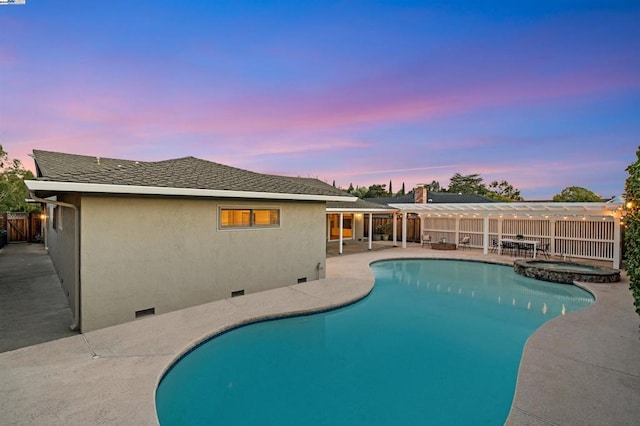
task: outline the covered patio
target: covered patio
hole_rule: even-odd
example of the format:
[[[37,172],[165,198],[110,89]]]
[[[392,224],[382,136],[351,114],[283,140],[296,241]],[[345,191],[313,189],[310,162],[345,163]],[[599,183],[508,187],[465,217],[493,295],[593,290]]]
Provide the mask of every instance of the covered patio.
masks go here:
[[[335,252],[340,255],[344,252],[346,246],[359,243],[366,241],[368,251],[374,249],[373,236],[373,215],[393,215],[393,234],[392,241],[395,243],[397,239],[396,224],[397,214],[398,210],[384,205],[376,204],[360,199],[354,202],[328,201],[326,210],[327,218],[327,254]],[[369,217],[366,223],[368,228],[365,233],[365,216]],[[382,245],[378,248],[386,247]]]
[[[422,203],[408,204],[388,204],[398,212],[394,217],[394,226],[397,216],[401,216],[402,224],[401,240],[403,249],[407,247],[406,228],[408,214],[416,214],[420,217],[423,233],[428,233],[434,242],[445,240],[458,244],[463,237],[469,237],[469,248],[481,249],[485,256],[505,239],[521,238],[547,245],[550,255],[562,258],[583,259],[611,262],[612,268],[620,269],[622,240],[621,233],[621,225],[623,217],[622,204],[613,202],[599,203],[568,203],[525,202],[521,203],[483,203],[449,204]]]

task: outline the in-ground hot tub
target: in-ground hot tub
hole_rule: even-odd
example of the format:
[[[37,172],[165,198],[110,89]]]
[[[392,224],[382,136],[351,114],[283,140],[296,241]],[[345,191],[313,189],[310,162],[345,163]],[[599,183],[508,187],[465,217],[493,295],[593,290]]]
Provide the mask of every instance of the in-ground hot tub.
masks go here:
[[[610,268],[568,262],[558,261],[528,260],[520,259],[514,262],[514,271],[518,274],[537,279],[554,282],[571,284],[575,281],[597,283],[611,283],[620,281],[620,271]]]

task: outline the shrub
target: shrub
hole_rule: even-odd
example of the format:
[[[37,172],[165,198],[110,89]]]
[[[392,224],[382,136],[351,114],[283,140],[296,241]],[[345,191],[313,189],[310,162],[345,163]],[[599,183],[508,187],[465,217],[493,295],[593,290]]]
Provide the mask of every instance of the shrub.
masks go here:
[[[636,307],[636,311],[640,316],[640,212],[639,208],[640,196],[640,146],[636,152],[637,160],[627,167],[628,177],[625,183],[625,205],[626,215],[625,220],[626,224],[625,241],[625,259],[627,274],[630,281],[630,289],[634,297],[634,303]]]

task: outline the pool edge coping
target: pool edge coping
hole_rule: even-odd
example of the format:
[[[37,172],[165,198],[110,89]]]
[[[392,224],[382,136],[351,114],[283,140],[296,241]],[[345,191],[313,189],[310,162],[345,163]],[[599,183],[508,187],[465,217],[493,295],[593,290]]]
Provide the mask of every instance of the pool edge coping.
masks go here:
[[[232,307],[226,299],[128,323],[0,354],[0,376],[0,411],[4,410],[10,423],[20,424],[24,422],[82,424],[104,421],[105,412],[114,423],[158,424],[155,400],[157,385],[169,365],[189,348],[233,324],[249,321],[248,310]],[[418,247],[400,250],[374,251],[327,259],[327,277],[323,280],[298,284],[253,294],[254,298],[264,301],[310,286],[323,298],[308,292],[306,300],[323,301],[325,310],[333,303],[337,305],[358,302],[372,290],[374,279],[370,266],[374,261],[405,259],[426,259],[471,260],[508,266],[513,264],[514,259],[495,256],[489,259],[483,254],[463,253],[458,257],[454,253],[436,252]],[[587,308],[547,322],[528,339],[536,338],[547,324],[560,324],[565,328],[573,326],[567,319],[579,313],[588,312],[583,318],[606,319],[610,312],[624,311],[626,323],[633,323],[621,332],[636,345],[628,356],[633,356],[640,367],[640,342],[638,338],[638,318],[634,311],[626,274],[622,281],[614,284],[593,284],[586,287],[598,301]],[[538,412],[535,400],[520,401],[521,372],[526,368],[524,358],[530,347],[529,340],[523,350],[514,397],[506,423],[519,424],[518,413],[525,413],[527,424],[550,424],[562,422],[543,410]],[[315,310],[302,305],[288,306],[276,315],[291,315],[298,310],[310,313]],[[603,416],[620,416],[614,404],[599,407]],[[347,289],[342,296],[334,291],[323,292],[326,285],[338,284]],[[600,385],[598,397],[609,395],[615,400],[619,388],[603,389]],[[564,406],[558,407],[563,419],[580,412]],[[634,420],[640,416],[640,394],[634,396]],[[91,353],[97,346],[102,359],[92,359]],[[167,336],[172,345],[161,346],[158,341]],[[623,324],[616,322],[609,326],[617,331]],[[634,376],[640,390],[640,372]],[[221,307],[230,310],[219,314],[215,310]],[[178,345],[172,338],[182,342],[180,348],[172,349]],[[168,324],[172,326],[168,331],[162,328]],[[618,346],[607,350],[621,351]],[[190,335],[186,338],[182,333],[186,330]],[[531,423],[532,419],[538,419],[538,423]],[[58,391],[65,385],[65,392]]]

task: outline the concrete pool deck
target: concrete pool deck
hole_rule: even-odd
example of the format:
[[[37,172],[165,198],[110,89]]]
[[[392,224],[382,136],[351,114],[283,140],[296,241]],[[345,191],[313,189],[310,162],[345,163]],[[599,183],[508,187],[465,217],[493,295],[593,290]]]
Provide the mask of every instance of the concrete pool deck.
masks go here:
[[[406,258],[460,258],[511,264],[513,258],[470,251],[440,252],[418,247],[375,251],[327,259],[327,279],[300,284],[206,304],[87,333],[0,353],[0,410],[3,425],[24,424],[68,425],[101,424],[157,424],[154,400],[157,383],[167,367],[186,350],[207,337],[229,328],[255,320],[332,308],[360,299],[373,288],[373,275],[368,265],[375,260]],[[627,280],[623,275],[623,282],[612,284],[584,284],[598,299],[592,307],[548,321],[528,340],[521,363],[515,397],[507,425],[593,424],[632,425],[640,418],[640,318],[635,314]]]

